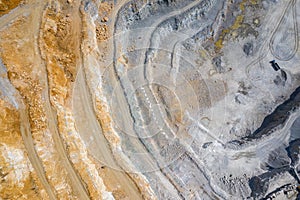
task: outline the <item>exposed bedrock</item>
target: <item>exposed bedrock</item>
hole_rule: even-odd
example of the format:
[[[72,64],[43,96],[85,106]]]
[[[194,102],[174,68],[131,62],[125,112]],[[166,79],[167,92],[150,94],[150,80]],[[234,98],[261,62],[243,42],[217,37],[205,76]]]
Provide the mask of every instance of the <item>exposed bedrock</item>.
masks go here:
[[[299,16],[299,0],[130,0],[0,0],[0,189],[0,199],[88,199],[153,200],[202,199],[206,200],[277,199],[299,199],[300,145],[300,56],[298,48]]]

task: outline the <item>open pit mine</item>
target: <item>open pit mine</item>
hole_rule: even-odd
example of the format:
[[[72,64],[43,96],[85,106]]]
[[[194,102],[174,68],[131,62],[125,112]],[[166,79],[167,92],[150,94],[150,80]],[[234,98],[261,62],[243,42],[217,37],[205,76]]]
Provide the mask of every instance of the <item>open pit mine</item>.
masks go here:
[[[300,200],[300,52],[299,48],[300,14],[300,0],[0,0],[0,200],[89,200],[182,200]]]

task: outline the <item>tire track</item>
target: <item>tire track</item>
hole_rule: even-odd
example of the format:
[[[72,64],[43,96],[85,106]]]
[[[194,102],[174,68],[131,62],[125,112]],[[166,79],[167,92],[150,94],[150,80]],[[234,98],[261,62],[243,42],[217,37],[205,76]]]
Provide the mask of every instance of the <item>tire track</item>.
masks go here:
[[[28,114],[26,111],[25,106],[21,100],[22,99],[18,92],[16,92],[16,95],[19,100],[20,109],[19,114],[20,112],[20,129],[24,144],[30,161],[37,174],[38,177],[44,187],[49,198],[53,200],[57,199],[55,193],[55,189],[50,185],[46,176],[42,161],[41,160],[36,151],[29,124]],[[15,19],[25,14],[25,12],[30,10],[33,6],[37,6],[33,13],[30,13],[34,16],[32,23],[31,23],[35,30],[39,30],[39,22],[41,15],[42,9],[44,5],[44,0],[37,3],[34,1],[29,1],[26,5],[13,9],[13,11],[1,17],[0,24],[0,29],[12,22]]]
[[[144,72],[144,76],[147,77],[147,74],[146,70],[148,62],[148,54],[152,49],[152,39],[154,34],[158,27],[164,23],[167,20],[171,19],[171,18],[176,16],[176,15],[169,18],[168,18],[156,25],[154,30],[151,35],[150,40],[150,46],[147,50],[145,54],[145,58],[144,62],[145,68]],[[210,186],[210,188],[216,195],[217,193],[214,189],[210,184],[210,180],[208,178],[205,174],[203,170],[202,171],[198,164],[199,160],[194,157],[193,157],[191,153],[187,153],[188,151],[186,148],[186,152],[185,154],[192,163],[192,165],[194,164],[197,168],[203,175]],[[171,56],[171,69],[173,69],[174,59],[175,59],[174,52],[178,43],[187,39],[188,38],[184,38],[184,40],[179,40],[174,44],[172,49],[173,49]],[[179,15],[183,15],[184,12],[189,12],[189,9],[192,10],[193,8],[192,6],[192,8],[188,8],[188,9],[178,14]],[[175,187],[179,190],[178,191],[182,190],[182,188],[180,188],[180,186]],[[198,4],[202,4],[201,3],[205,4],[206,3],[202,1],[202,2]],[[207,9],[207,10],[211,9],[210,5]],[[153,96],[153,91],[150,89],[152,93]],[[173,182],[176,182],[176,180],[173,180]],[[196,5],[194,6],[198,6],[200,5]],[[192,37],[194,35],[193,33]],[[178,70],[177,68],[176,72]],[[149,80],[147,78],[145,79]],[[177,184],[175,183],[174,183],[175,185]],[[155,99],[157,100],[156,97]],[[183,34],[182,32],[181,34]],[[191,37],[190,35],[189,37]],[[207,195],[209,195],[208,193]],[[212,198],[211,196],[210,198]],[[216,198],[215,196],[214,198]]]
[[[121,8],[117,13],[117,19],[114,24],[113,39],[113,47],[114,45],[113,54],[113,66],[114,74],[116,78],[122,89],[124,95],[126,96],[125,91],[125,86],[123,85],[119,75],[117,71],[116,62],[116,49],[117,49],[116,45],[116,41],[115,34],[116,36],[117,22]],[[152,154],[147,147],[147,146],[144,141],[140,138],[138,136],[138,139],[142,145],[143,146],[139,147],[142,151],[143,149],[147,151],[147,155],[151,155],[147,157],[150,161],[150,163],[156,163],[157,167],[159,164],[155,158],[155,155]],[[167,179],[176,190],[178,194],[181,199],[184,199],[183,195],[181,194],[179,186],[173,181],[171,176],[162,169],[159,167],[159,170]],[[175,15],[181,12],[179,11],[175,11],[171,13],[166,17],[164,18],[168,18],[168,16]],[[192,5],[187,6],[186,9],[188,9],[198,4],[197,0],[196,2],[192,3]],[[133,121],[135,120],[130,108],[129,107],[130,114]],[[126,97],[126,105],[130,106]],[[157,24],[161,23],[159,22],[155,23]]]
[[[284,12],[284,13],[279,22],[270,40],[269,47],[270,50],[273,56],[279,60],[284,61],[288,61],[293,58],[296,53],[298,50],[298,28],[296,15],[297,11],[296,8],[296,4],[297,0],[291,0]],[[279,55],[274,48],[275,48],[274,42],[276,34],[279,34],[276,32],[279,32],[279,27],[283,24],[284,20],[284,19],[287,15],[287,12],[290,8],[292,12],[292,18],[293,16],[292,22],[293,20],[294,42],[295,40],[294,48],[290,54],[290,55],[286,57],[286,58]]]
[[[50,103],[48,99],[50,97],[48,97],[46,101],[47,107],[46,109],[49,114],[49,128],[52,134],[53,138],[58,154],[60,157],[61,161],[65,168],[68,173],[69,177],[71,181],[71,185],[74,192],[79,198],[83,200],[86,199],[90,199],[89,194],[85,186],[83,181],[79,175],[77,173],[74,168],[72,163],[69,158],[66,152],[65,146],[60,136],[56,126],[57,122],[55,118],[55,111],[51,108]]]
[[[144,75],[145,79],[149,81],[147,77],[147,64],[149,60],[149,52],[153,49],[151,48],[152,44],[152,39],[158,27],[164,23],[166,21],[171,18],[182,14],[189,11],[190,10],[204,2],[206,0],[197,0],[181,9],[182,10],[174,11],[172,12],[162,18],[157,22],[151,25],[155,28],[154,29],[151,34],[150,36],[146,36],[145,38],[149,38],[149,41],[146,46],[150,48],[146,49],[144,63]]]
[[[158,26],[164,22],[166,20],[177,15],[182,14],[182,12],[186,12],[188,10],[201,3],[202,2],[196,1],[186,6],[179,10],[174,11],[168,14],[161,19],[162,18],[155,23],[151,25],[156,28],[153,30],[155,31],[151,32],[150,37],[151,38],[152,38],[154,33]],[[121,82],[120,81],[120,77],[117,71],[116,64],[116,49],[117,49],[116,45],[116,41],[115,37],[117,28],[117,22],[119,18],[119,13],[121,9],[125,7],[128,3],[121,7],[121,8],[117,13],[117,19],[114,24],[113,39],[114,46],[113,53],[113,63],[114,73],[117,78],[118,82],[119,82],[122,84],[120,84],[123,90],[125,91],[125,88]],[[145,57],[144,65],[146,65],[148,55],[148,51],[152,49],[150,48],[148,48],[145,53],[146,59]],[[132,113],[131,109],[129,109],[130,115],[134,122],[135,120],[135,118]],[[144,77],[147,81],[146,68],[146,66],[144,69]],[[150,38],[150,43],[149,41],[147,45],[146,44],[147,48],[150,44],[151,46],[151,40]],[[149,38],[149,34],[146,34],[145,38]],[[153,93],[152,91],[152,95],[153,97]]]
[[[294,0],[290,0],[285,6],[279,18],[280,19],[277,19],[273,17],[268,21],[268,24],[276,24],[271,33],[271,37],[263,43],[262,46],[259,51],[258,58],[254,59],[251,63],[246,66],[245,71],[250,80],[254,81],[256,81],[251,78],[250,71],[258,63],[261,69],[262,67],[263,69],[263,65],[261,62],[267,55],[270,48],[271,38],[273,38],[274,35],[280,23],[286,14],[287,11],[290,5]],[[252,86],[256,87],[252,82]],[[266,49],[269,48],[268,50]]]
[[[73,90],[74,96],[80,95],[75,104],[77,109],[82,108],[82,111],[88,120],[89,122],[88,127],[85,127],[85,130],[91,130],[93,137],[96,142],[97,149],[98,147],[101,150],[93,153],[96,160],[103,164],[111,169],[109,173],[110,175],[108,178],[116,180],[121,186],[121,188],[127,188],[126,192],[130,199],[141,199],[141,197],[137,187],[133,184],[134,182],[126,172],[122,170],[114,158],[112,152],[109,147],[99,125],[95,115],[94,110],[91,104],[92,100],[91,101],[90,96],[86,82],[86,78],[84,77],[84,73],[82,67],[78,71],[75,82],[75,86]]]
[[[172,172],[165,168],[162,169],[159,162],[157,161],[156,156],[150,151],[149,151],[147,143],[142,139],[139,136],[138,138],[140,142],[145,148],[148,153],[154,161],[159,168],[160,172],[165,176],[177,191],[179,196],[184,199],[184,197],[182,193],[183,188],[177,183],[178,181],[171,176]],[[120,82],[120,84],[125,96],[127,96],[125,91],[125,86],[123,85],[119,75],[117,71],[115,59],[116,59],[116,46],[115,37],[114,39],[114,64],[113,62],[114,68],[114,73],[117,78],[118,82]],[[164,19],[156,23],[155,24],[156,29],[158,25],[163,23],[164,21],[173,16],[175,16],[182,13],[182,11],[175,11],[164,17]],[[185,11],[191,8],[193,8],[193,6],[198,4],[200,2],[194,2],[193,4],[188,6],[184,8]],[[148,53],[151,49],[151,47],[149,47],[146,52],[145,55],[146,56],[144,64],[145,66],[147,63],[148,58],[147,60]],[[193,158],[189,155],[187,153],[187,157],[191,160],[192,160],[196,163],[194,160],[196,158]],[[144,69],[144,76],[147,80],[146,70],[146,66]],[[151,34],[150,38],[151,38],[153,37],[154,31]],[[126,99],[127,103],[126,103],[130,108],[131,107]],[[134,117],[131,113],[131,117],[134,121]],[[196,165],[198,169],[199,169],[199,165]],[[116,25],[115,23],[115,29],[113,30],[116,30]],[[129,108],[129,111],[133,109]],[[150,40],[150,46],[151,44],[151,39]],[[115,31],[114,34],[115,36]]]
[[[196,12],[202,13],[200,12],[206,10],[210,10],[214,6],[214,2],[207,2],[204,0],[200,2],[195,1],[197,2],[194,6],[190,7],[188,5],[185,9],[184,7],[182,12],[178,12],[174,15],[166,18],[161,22],[159,22],[154,26],[155,28],[151,34],[149,41],[150,41],[149,46],[145,53],[144,66],[144,76],[146,80],[146,82],[149,82],[149,78],[147,78],[147,74],[151,75],[151,72],[147,73],[147,68],[152,68],[148,66],[147,66],[149,61],[148,57],[149,53],[155,48],[152,48],[153,42],[153,37],[155,33],[159,26],[163,25],[165,22],[173,18],[175,18],[175,23],[177,23],[176,16],[185,16],[185,13],[188,13],[196,7],[199,7],[200,10]],[[182,38],[178,38],[172,48],[171,55],[171,63],[170,76],[172,77],[174,86],[176,87],[176,77],[178,73],[179,67],[177,62],[175,62],[175,61],[177,54],[175,54],[177,47],[180,43],[187,40],[195,35],[195,31],[197,34],[199,30],[191,31],[192,29],[187,28],[187,30],[183,32],[182,31],[181,32],[176,34],[180,34]],[[154,98],[156,100],[155,104],[159,103],[158,102],[150,86],[151,94]],[[169,127],[168,123],[164,120],[165,123],[167,127]],[[162,111],[160,108],[159,110],[162,116]],[[222,8],[224,5],[223,3]]]
[[[35,149],[34,144],[29,125],[29,120],[27,116],[28,116],[24,109],[20,109],[20,119],[21,125],[20,129],[22,136],[28,155],[30,161],[37,174],[47,193],[50,199],[54,200],[57,199],[54,193],[54,189],[49,183],[45,174],[45,173],[42,162],[39,157]],[[23,104],[18,104],[21,105]]]
[[[49,89],[47,90],[45,90],[45,101],[46,107],[45,109],[48,114],[48,121],[49,129],[52,134],[53,141],[61,161],[67,172],[70,179],[71,184],[70,184],[74,192],[79,198],[79,199],[86,200],[90,199],[89,193],[84,182],[74,167],[72,162],[70,160],[69,156],[68,156],[66,148],[62,138],[61,138],[57,125],[58,123],[56,118],[57,114],[55,108],[51,106],[50,99],[50,92],[48,91],[50,90],[49,83],[49,77],[46,68],[47,63],[40,58],[40,63],[42,63],[44,67],[44,73],[45,87]],[[74,12],[70,14],[78,21],[81,22],[81,19],[79,15],[79,9],[80,1],[76,1],[75,4],[76,8],[78,8],[78,12]],[[80,26],[78,23],[77,25],[72,31],[79,33],[80,33]],[[41,56],[41,51],[40,54]]]

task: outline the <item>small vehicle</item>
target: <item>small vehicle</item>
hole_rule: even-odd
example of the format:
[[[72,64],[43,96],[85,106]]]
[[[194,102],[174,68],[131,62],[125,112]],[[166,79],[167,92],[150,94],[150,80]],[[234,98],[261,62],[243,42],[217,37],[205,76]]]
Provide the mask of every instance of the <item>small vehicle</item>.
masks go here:
[[[276,60],[273,60],[268,63],[271,63],[271,65],[275,71],[278,71],[280,69],[279,65],[274,61]]]

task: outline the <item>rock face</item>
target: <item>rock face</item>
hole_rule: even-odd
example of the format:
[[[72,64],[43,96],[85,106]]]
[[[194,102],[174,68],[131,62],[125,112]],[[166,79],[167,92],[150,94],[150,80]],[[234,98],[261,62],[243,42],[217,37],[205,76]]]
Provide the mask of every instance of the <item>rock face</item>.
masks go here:
[[[300,199],[300,176],[300,122],[299,97],[300,79],[298,37],[300,16],[297,12],[300,8],[300,2],[296,0],[285,1],[245,0],[240,1],[214,0],[193,1],[189,0],[123,0],[117,1],[81,0],[1,0],[0,6],[0,199],[206,199]],[[273,59],[281,67],[276,72],[269,63]]]

